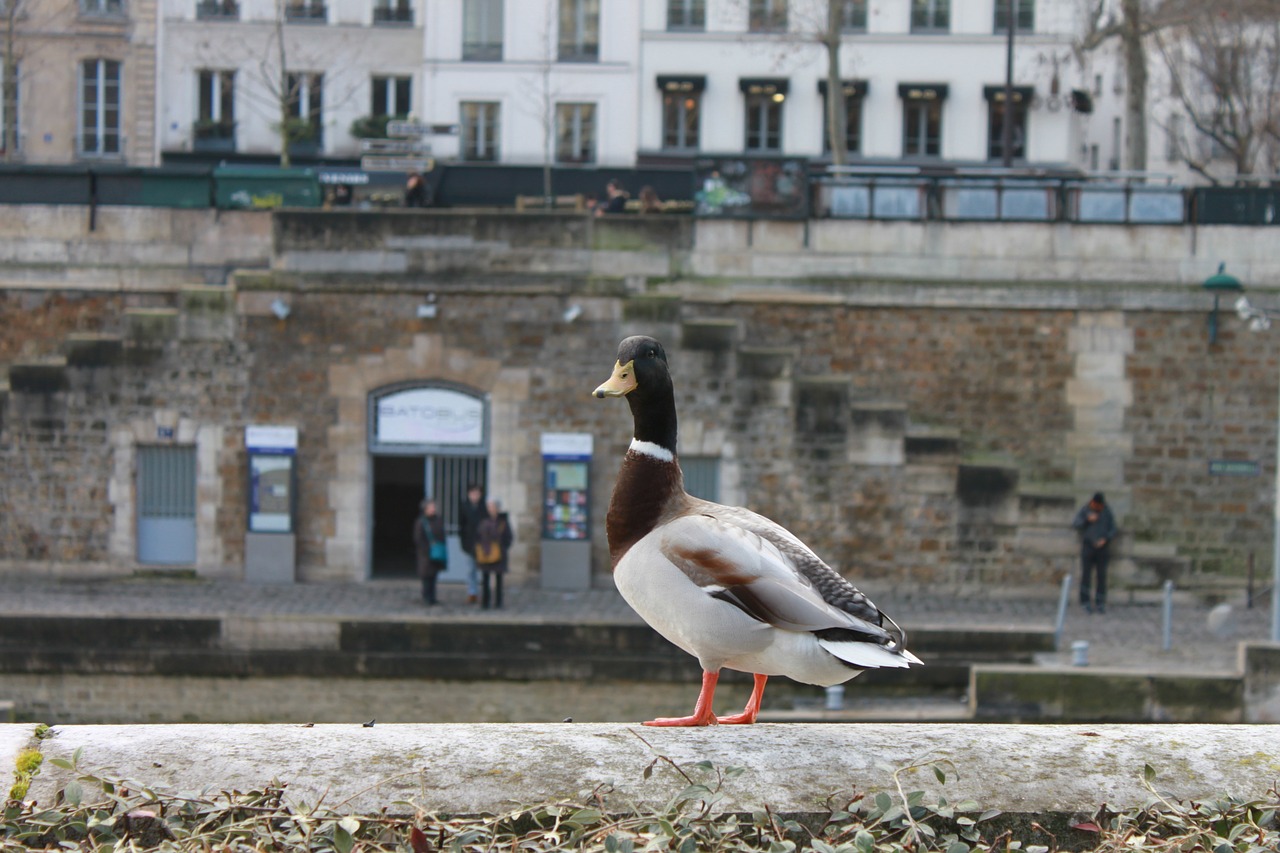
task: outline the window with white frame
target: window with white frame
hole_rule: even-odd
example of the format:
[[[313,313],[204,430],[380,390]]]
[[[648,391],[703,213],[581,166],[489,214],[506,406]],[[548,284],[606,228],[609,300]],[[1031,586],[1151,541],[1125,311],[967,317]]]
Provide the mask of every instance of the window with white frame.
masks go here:
[[[912,0],[911,17],[911,32],[916,33],[948,32],[950,28],[949,12],[950,0]]]
[[[1004,86],[989,86],[984,88],[984,95],[988,103],[989,124],[988,131],[988,160],[1003,160],[1003,135],[1005,110],[1006,110]],[[1027,108],[1034,94],[1034,89],[1023,87],[1014,87],[1012,91],[1013,107],[1009,114],[1012,121],[1011,132],[1011,158],[1020,160],[1026,158],[1027,118]]]
[[[865,32],[867,28],[867,0],[838,0],[842,3],[841,16],[841,31],[846,32]]]
[[[1029,33],[1034,31],[1035,25],[1035,0],[1014,0],[1014,13],[1016,24],[1016,33]],[[998,34],[1007,33],[1009,16],[1009,0],[994,0],[994,14],[993,31]]]
[[[371,111],[374,116],[405,117],[411,112],[412,78],[407,76],[372,76],[371,81]]]
[[[84,157],[106,157],[117,156],[122,153],[121,122],[121,63],[115,60],[103,59],[87,59],[80,62],[79,111],[79,128],[78,151]]]
[[[740,85],[744,99],[745,122],[744,133],[744,151],[756,153],[780,153],[782,148],[783,108],[788,89],[787,80],[741,80]]]
[[[557,103],[556,108],[556,158],[557,162],[580,163],[590,163],[596,161],[596,107],[594,103]]]
[[[706,0],[668,0],[667,23],[667,29],[679,31],[704,31],[706,24]]]
[[[658,83],[663,99],[663,110],[662,145],[663,149],[692,151],[698,149],[699,143],[702,92],[705,86],[705,76],[677,77],[660,77]]]
[[[461,102],[460,109],[461,158],[465,160],[494,162],[500,159],[499,139],[500,129],[500,102]]]
[[[863,103],[867,90],[867,82],[862,80],[844,80],[841,85],[841,96],[843,100],[846,121],[845,136],[845,150],[849,153],[859,153],[861,149],[861,134]],[[827,107],[828,81],[820,80],[818,84],[819,93],[822,100],[823,126],[822,138],[825,153],[831,153],[830,128],[830,118]]]
[[[600,0],[559,0],[559,60],[566,62],[594,62],[599,60],[600,15]]]
[[[903,156],[941,156],[943,105],[946,95],[946,87],[942,85],[927,85],[901,84],[900,95],[903,101]]]
[[[291,73],[287,75],[287,95],[288,113],[291,118],[291,123],[287,130],[290,143],[322,145],[323,139],[322,110],[323,100],[323,73]]]
[[[198,72],[198,113],[195,128],[196,139],[229,139],[234,137],[235,123],[235,72],[231,70],[204,69]]]
[[[499,61],[503,58],[504,23],[503,0],[464,0],[463,41],[462,59],[469,61]]]
[[[775,32],[786,31],[788,26],[787,9],[787,0],[750,0],[748,12],[750,32]]]

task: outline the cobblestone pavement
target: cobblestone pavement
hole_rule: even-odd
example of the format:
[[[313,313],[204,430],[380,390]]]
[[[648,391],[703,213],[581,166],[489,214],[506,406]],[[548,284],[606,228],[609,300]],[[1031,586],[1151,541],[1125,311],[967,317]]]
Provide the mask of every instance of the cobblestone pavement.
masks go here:
[[[515,586],[507,591],[505,609],[484,611],[466,603],[463,587],[443,585],[441,606],[423,607],[414,580],[379,580],[366,583],[266,585],[214,580],[177,580],[148,578],[60,580],[0,575],[0,614],[86,615],[350,617],[402,620],[445,619],[558,622],[641,621],[613,589],[599,589],[570,593]],[[1089,665],[1151,671],[1236,672],[1240,641],[1266,641],[1270,635],[1270,601],[1265,596],[1248,609],[1242,595],[1229,601],[1226,613],[1181,593],[1174,595],[1169,650],[1163,648],[1164,607],[1159,593],[1143,593],[1132,602],[1122,592],[1103,614],[1087,614],[1072,602],[1064,622],[1060,652],[1042,655],[1038,663],[1049,666],[1071,666],[1073,642],[1087,641]],[[906,628],[966,626],[1055,628],[1061,591],[1055,587],[1016,588],[999,590],[880,586],[861,584],[879,607]]]

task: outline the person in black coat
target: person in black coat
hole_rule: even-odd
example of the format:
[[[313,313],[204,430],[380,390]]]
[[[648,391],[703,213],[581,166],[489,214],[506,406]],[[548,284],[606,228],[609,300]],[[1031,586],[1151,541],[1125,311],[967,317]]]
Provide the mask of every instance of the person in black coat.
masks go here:
[[[437,604],[436,582],[438,574],[445,571],[447,562],[447,546],[443,519],[439,514],[435,500],[426,499],[421,504],[422,515],[414,522],[413,539],[415,546],[417,572],[422,582],[422,595],[424,603],[430,606]]]
[[[1078,511],[1073,521],[1073,526],[1081,536],[1081,556],[1082,574],[1080,590],[1080,603],[1087,612],[1105,613],[1107,574],[1111,543],[1118,532],[1113,514],[1106,503],[1104,494],[1100,492],[1094,494],[1089,502]]]
[[[479,586],[479,578],[475,555],[475,547],[479,524],[487,514],[483,498],[483,489],[479,483],[471,483],[468,487],[466,499],[461,504],[458,516],[460,543],[467,566],[468,603],[478,602]]]

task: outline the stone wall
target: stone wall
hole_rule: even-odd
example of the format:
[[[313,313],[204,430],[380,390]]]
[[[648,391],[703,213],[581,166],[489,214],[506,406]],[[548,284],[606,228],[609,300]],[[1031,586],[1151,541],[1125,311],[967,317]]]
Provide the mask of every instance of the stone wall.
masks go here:
[[[778,279],[687,275],[692,267],[730,256],[744,225],[639,219],[604,224],[573,216],[457,215],[287,213],[204,225],[117,221],[102,252],[120,258],[142,238],[216,247],[272,224],[271,270],[241,271],[216,288],[162,279],[162,266],[139,264],[142,287],[88,288],[53,273],[46,287],[31,286],[32,267],[15,260],[17,233],[0,229],[7,271],[29,277],[0,289],[0,360],[8,386],[0,385],[0,565],[10,570],[127,572],[135,569],[134,451],[141,444],[172,441],[197,445],[200,457],[199,573],[242,576],[247,483],[242,428],[251,423],[291,423],[300,428],[299,577],[304,580],[368,578],[368,398],[380,388],[407,381],[448,381],[487,395],[491,412],[490,486],[510,507],[522,532],[515,556],[516,575],[536,575],[541,432],[587,432],[596,438],[593,517],[602,521],[617,462],[631,436],[627,407],[588,396],[611,369],[618,339],[633,333],[654,334],[668,346],[681,413],[681,454],[718,458],[722,498],[777,517],[841,570],[905,582],[1052,582],[1074,567],[1069,518],[1086,495],[1103,488],[1119,511],[1129,576],[1221,577],[1242,574],[1252,552],[1260,572],[1269,564],[1278,357],[1274,335],[1252,335],[1224,315],[1218,344],[1207,344],[1205,294],[1174,282],[987,285],[820,278]],[[832,223],[814,224],[824,252],[790,245],[800,226],[762,227],[738,255],[830,263]],[[67,213],[29,214],[41,239],[98,245],[97,234],[74,237]],[[1251,474],[1210,474],[1209,460],[1258,463]],[[596,571],[608,564],[602,535],[593,541]],[[289,303],[287,320],[271,312],[276,299]],[[437,307],[434,319],[417,314],[428,299]]]

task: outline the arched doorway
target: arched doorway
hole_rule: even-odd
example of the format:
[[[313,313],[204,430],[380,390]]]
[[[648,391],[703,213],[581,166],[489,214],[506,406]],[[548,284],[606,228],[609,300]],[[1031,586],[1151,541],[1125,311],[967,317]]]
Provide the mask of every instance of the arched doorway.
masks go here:
[[[458,539],[459,509],[470,483],[479,483],[487,492],[489,432],[488,398],[475,390],[452,384],[413,382],[384,387],[370,394],[368,431],[370,452],[369,551],[370,578],[411,577],[415,571],[412,526],[419,514],[419,502],[425,497],[432,497],[440,504],[450,542],[449,571],[439,578],[443,581],[464,581]]]

